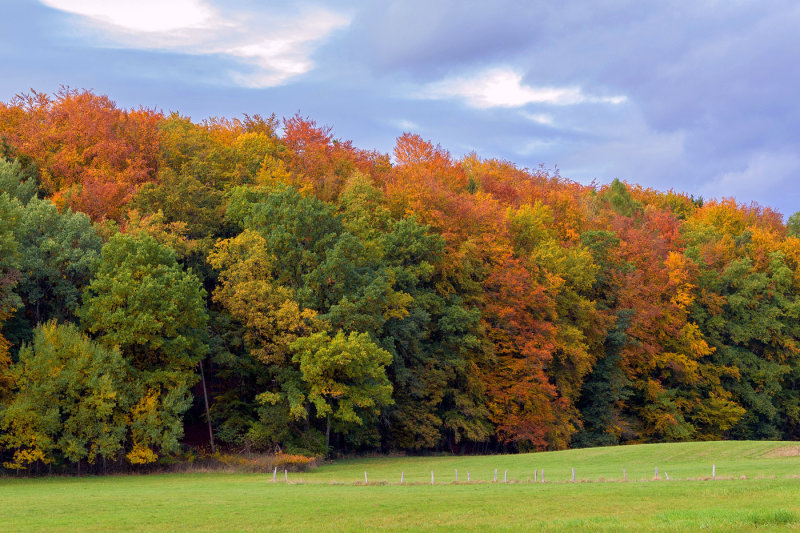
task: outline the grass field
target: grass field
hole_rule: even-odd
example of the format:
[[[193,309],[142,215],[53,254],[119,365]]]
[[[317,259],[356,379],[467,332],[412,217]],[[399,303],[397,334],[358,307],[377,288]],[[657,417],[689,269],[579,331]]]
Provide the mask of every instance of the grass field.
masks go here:
[[[2,530],[93,531],[125,530],[142,531],[263,531],[267,530],[366,531],[381,528],[403,530],[684,531],[800,530],[800,443],[721,442],[633,446],[507,456],[374,458],[335,462],[307,473],[289,473],[288,485],[280,474],[275,484],[271,475],[207,473],[79,478],[20,479],[0,478],[0,504],[2,508]],[[717,481],[710,480],[712,464],[716,464]],[[575,468],[577,483],[571,483],[571,468]],[[538,472],[544,469],[546,483],[541,483]],[[436,485],[430,485],[430,470],[434,471]],[[628,482],[622,482],[622,468],[626,469]],[[371,484],[363,485],[365,469]],[[464,483],[468,469],[473,483]],[[661,480],[653,480],[657,465]],[[458,467],[460,484],[453,483]],[[498,483],[491,482],[497,467]],[[407,483],[399,485],[401,471]],[[509,483],[502,483],[507,469]]]

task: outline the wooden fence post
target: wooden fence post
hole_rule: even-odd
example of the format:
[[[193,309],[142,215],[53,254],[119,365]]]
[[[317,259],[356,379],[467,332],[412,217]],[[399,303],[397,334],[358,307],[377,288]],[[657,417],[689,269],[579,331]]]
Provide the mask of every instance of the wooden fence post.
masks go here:
[[[364,471],[365,484],[368,484],[368,478],[367,473],[368,472]]]
[[[572,470],[572,482],[575,482],[575,471],[574,467],[570,470]]]
[[[494,472],[494,482],[497,482],[497,469],[495,469]]]
[[[434,485],[434,472],[432,469],[431,474],[431,484]]]
[[[273,482],[277,482],[276,481],[277,465],[275,468],[274,466],[273,477]]]
[[[403,484],[404,482],[404,471],[401,471],[401,478],[400,483]]]

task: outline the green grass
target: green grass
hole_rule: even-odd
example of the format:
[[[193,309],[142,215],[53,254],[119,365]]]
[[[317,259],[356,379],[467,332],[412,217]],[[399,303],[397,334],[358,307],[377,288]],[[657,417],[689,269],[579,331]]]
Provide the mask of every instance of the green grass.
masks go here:
[[[397,530],[616,531],[760,531],[800,529],[800,455],[791,455],[800,449],[795,443],[725,442],[634,446],[508,456],[375,458],[340,461],[303,474],[289,473],[290,483],[272,482],[272,475],[207,473],[79,478],[0,479],[0,504],[2,508],[1,530],[94,531],[263,531],[267,530],[366,531],[381,528]],[[469,468],[473,483],[452,484],[456,467],[463,482]],[[547,483],[526,482],[543,467]],[[717,465],[718,481],[708,481],[713,463]],[[621,479],[623,466],[627,469],[629,483],[611,481]],[[652,481],[654,467],[658,466],[662,481]],[[572,466],[582,483],[570,483]],[[367,470],[371,485],[363,486],[363,470]],[[434,469],[437,485],[430,486],[430,469]],[[509,469],[509,484],[501,483],[505,469]],[[496,467],[500,483],[490,482]],[[398,485],[401,470],[405,475],[406,485]],[[665,470],[673,481],[662,480]]]
[[[455,482],[455,470],[459,469],[459,481],[466,481],[466,471],[470,471],[472,481],[493,481],[494,469],[498,469],[498,480],[502,480],[506,469],[510,481],[533,481],[535,471],[544,471],[546,481],[554,482],[571,480],[571,468],[575,468],[577,480],[622,480],[624,467],[629,481],[653,479],[656,466],[662,479],[667,473],[672,480],[710,478],[715,463],[717,478],[762,477],[800,475],[800,443],[782,442],[734,442],[728,441],[607,447],[544,453],[484,456],[463,456],[375,458],[341,461],[321,467],[307,474],[296,474],[290,478],[297,481],[315,482],[326,481],[352,482],[363,481],[365,469],[370,482],[384,481],[398,484],[401,472],[405,472],[405,482],[430,483],[430,471],[434,471],[436,481],[446,483]],[[798,453],[793,456],[781,456],[781,452]]]

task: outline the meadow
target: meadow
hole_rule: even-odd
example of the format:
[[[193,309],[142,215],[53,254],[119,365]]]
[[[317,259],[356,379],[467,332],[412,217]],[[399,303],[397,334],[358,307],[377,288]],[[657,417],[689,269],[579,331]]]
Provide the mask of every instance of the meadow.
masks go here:
[[[337,461],[304,473],[280,473],[274,483],[272,475],[211,472],[71,478],[0,478],[4,531],[113,531],[365,531],[380,528],[391,530],[574,531],[788,530],[800,528],[800,445],[788,442],[712,442],[708,443],[658,444],[513,455],[414,457],[378,457]],[[716,480],[711,479],[712,465],[716,465]],[[498,469],[498,482],[494,483],[494,469]],[[363,483],[365,470],[370,483]],[[571,482],[574,467],[577,481]],[[502,482],[507,469],[508,483]],[[465,482],[469,470],[471,482]]]

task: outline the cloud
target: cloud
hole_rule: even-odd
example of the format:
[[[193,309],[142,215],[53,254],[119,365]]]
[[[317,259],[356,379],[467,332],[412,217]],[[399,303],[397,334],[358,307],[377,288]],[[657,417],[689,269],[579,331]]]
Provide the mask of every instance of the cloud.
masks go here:
[[[522,116],[533,122],[546,126],[552,126],[555,124],[554,117],[549,114],[537,113],[533,113],[523,112]]]
[[[415,129],[453,152],[470,145],[482,156],[508,159],[529,167],[558,165],[565,177],[604,182],[616,177],[662,189],[673,188],[709,197],[734,194],[742,201],[756,199],[789,213],[800,208],[800,188],[792,185],[792,154],[800,143],[800,106],[795,105],[800,73],[795,55],[800,46],[800,5],[790,0],[774,0],[767,8],[760,2],[636,2],[632,0],[567,0],[563,3],[465,0],[386,0],[382,2],[315,0],[264,2],[253,0],[93,0],[1,0],[0,55],[6,68],[0,82],[9,97],[24,87],[65,84],[93,87],[134,106],[148,90],[157,105],[204,115],[262,111],[290,114],[299,109],[364,147],[390,151],[399,130]],[[269,99],[248,87],[271,87]],[[402,127],[400,118],[419,126]]]
[[[208,26],[214,13],[213,8],[198,0],[173,0],[169,1],[157,0],[116,1],[102,0],[41,0],[43,4],[55,9],[68,12],[89,18],[101,24],[109,24],[131,32],[165,32],[189,28],[200,28]]]
[[[412,121],[405,119],[399,119],[401,120],[391,121],[390,124],[400,129],[405,132],[416,131],[420,129],[419,125]]]
[[[498,107],[507,108],[517,108],[532,104],[544,104],[562,106],[589,103],[621,104],[627,100],[625,96],[599,97],[585,94],[579,86],[557,87],[534,87],[523,83],[521,74],[510,68],[495,68],[472,76],[451,78],[427,85],[420,94],[421,98],[436,99],[461,99],[471,107],[482,109]]]
[[[254,66],[250,72],[233,72],[233,79],[242,86],[253,88],[269,87],[282,84],[290,79],[311,71],[315,67],[310,55],[316,46],[334,31],[350,24],[347,17],[324,10],[304,13],[279,25],[275,23],[271,32],[264,31],[263,27],[255,29],[250,39],[229,45],[224,41],[217,44],[211,53],[219,53],[236,57]]]
[[[345,38],[348,57],[368,65],[375,73],[392,74],[399,72],[418,80],[445,73],[455,67],[470,67],[477,61],[489,63],[525,54],[532,43],[536,41],[546,17],[545,12],[552,9],[539,2],[521,2],[513,0],[438,0],[434,2],[427,0],[383,0],[379,2],[362,2],[353,24],[353,29]]]
[[[347,26],[351,20],[348,16],[322,8],[299,8],[286,12],[268,12],[263,9],[251,12],[217,8],[209,3],[198,0],[178,0],[166,2],[162,0],[41,0],[45,5],[80,17],[101,46],[113,46],[131,49],[159,51],[191,55],[226,57],[231,66],[227,73],[228,80],[240,86],[250,88],[264,88],[280,85],[311,71],[315,66],[311,57],[316,47],[336,30]]]

